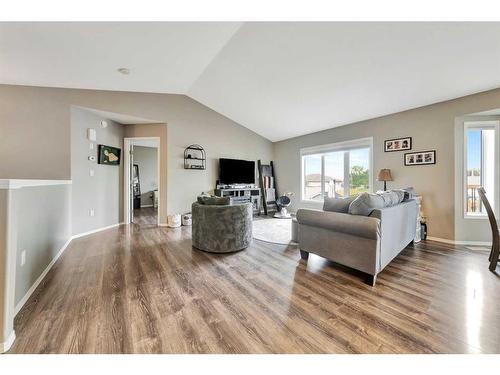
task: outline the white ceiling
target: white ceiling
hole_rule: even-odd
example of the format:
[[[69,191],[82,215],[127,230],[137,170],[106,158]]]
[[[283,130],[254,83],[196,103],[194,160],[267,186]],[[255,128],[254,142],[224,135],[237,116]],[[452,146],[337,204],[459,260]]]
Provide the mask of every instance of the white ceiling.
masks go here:
[[[198,23],[154,22],[115,22],[83,22],[81,23],[0,23],[0,82],[14,84],[148,92],[176,93],[185,94],[190,87],[238,28],[240,23],[216,23],[202,22]],[[125,67],[131,69],[131,74],[127,76],[118,73],[117,68]]]
[[[133,116],[106,111],[103,111],[85,107],[79,107],[97,115],[114,121],[123,125],[138,124],[145,124],[162,123],[158,120],[149,119]]]
[[[0,23],[0,82],[14,84],[187,94],[198,101],[271,140],[275,141],[500,87],[500,23],[213,23]],[[115,71],[121,67],[128,67],[132,73],[126,77]]]

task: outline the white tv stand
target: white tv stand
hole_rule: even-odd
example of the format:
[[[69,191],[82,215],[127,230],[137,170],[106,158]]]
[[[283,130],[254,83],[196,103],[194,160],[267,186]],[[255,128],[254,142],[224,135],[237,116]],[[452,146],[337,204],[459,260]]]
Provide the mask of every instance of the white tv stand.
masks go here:
[[[261,196],[260,189],[252,185],[218,185],[215,191],[215,196],[225,197],[229,197],[232,205],[233,204],[252,203],[253,209],[254,214],[260,215],[261,201]]]

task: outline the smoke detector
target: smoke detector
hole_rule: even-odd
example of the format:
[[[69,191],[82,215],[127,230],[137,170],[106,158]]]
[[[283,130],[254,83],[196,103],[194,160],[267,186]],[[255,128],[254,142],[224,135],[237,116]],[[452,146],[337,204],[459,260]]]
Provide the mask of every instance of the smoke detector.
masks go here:
[[[129,75],[130,73],[130,69],[126,68],[122,67],[124,68],[121,68],[117,69],[118,72],[124,75]]]

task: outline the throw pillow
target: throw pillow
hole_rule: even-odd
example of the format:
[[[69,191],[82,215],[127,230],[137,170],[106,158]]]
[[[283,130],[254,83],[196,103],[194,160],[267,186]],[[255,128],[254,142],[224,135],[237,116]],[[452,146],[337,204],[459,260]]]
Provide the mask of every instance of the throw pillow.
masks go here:
[[[374,209],[379,209],[384,207],[384,199],[380,195],[376,194],[362,193],[353,200],[349,206],[348,213],[354,215],[369,216]]]
[[[204,205],[230,205],[230,197],[205,196],[204,195],[202,196],[198,196],[197,198],[197,202]]]
[[[369,216],[372,213],[374,209],[380,209],[396,205],[400,203],[405,199],[405,195],[404,191],[400,190],[395,190],[374,194],[364,193],[360,194],[357,198],[353,200],[349,207],[348,213],[355,215]]]
[[[336,198],[332,198],[326,197],[324,200],[323,211],[335,212],[344,213],[348,213],[349,207],[351,203],[355,198],[356,197]]]

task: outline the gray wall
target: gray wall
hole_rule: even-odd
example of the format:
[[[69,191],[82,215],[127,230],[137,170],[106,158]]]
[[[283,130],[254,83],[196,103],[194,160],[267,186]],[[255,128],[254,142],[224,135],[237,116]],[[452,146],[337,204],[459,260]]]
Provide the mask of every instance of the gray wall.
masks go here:
[[[123,192],[122,184],[123,178],[123,157],[120,166],[101,165],[97,163],[99,144],[123,148],[123,140],[124,130],[122,125],[78,107],[71,107],[71,178],[73,183],[72,204],[72,234],[76,235],[122,222]],[[94,128],[97,133],[97,142],[90,142],[87,137],[87,128]],[[107,128],[102,128],[100,124],[101,120],[106,120],[108,124]],[[87,157],[91,155],[95,156],[97,161],[89,161]],[[89,209],[94,209],[94,218],[89,215]],[[94,143],[94,149],[90,151],[89,144]],[[94,176],[90,177],[90,169],[94,169]]]
[[[2,187],[0,191],[0,344],[5,343],[13,331],[14,325],[15,308],[67,242],[71,236],[70,228],[71,224],[71,184],[57,184],[56,185],[34,186],[11,189]],[[26,263],[21,266],[21,256],[23,249],[26,253]]]
[[[158,171],[157,148],[140,146],[134,146],[134,164],[139,165],[139,170],[141,193],[141,206],[149,206],[153,205],[153,199],[150,197],[153,191],[158,188]]]
[[[70,126],[71,109],[72,105],[157,120],[157,123],[167,123],[168,146],[161,150],[162,162],[166,162],[168,168],[162,168],[161,173],[166,173],[167,188],[161,190],[162,209],[169,213],[189,211],[191,203],[201,191],[213,189],[217,175],[217,157],[229,157],[268,161],[273,157],[273,146],[270,141],[184,95],[178,95],[49,88],[7,85],[0,85],[0,120],[2,135],[0,139],[0,159],[10,162],[0,164],[0,178],[24,178],[67,179],[71,177]],[[206,171],[184,170],[182,164],[184,148],[193,143],[199,143],[206,149],[209,160]],[[164,224],[166,215],[161,213],[160,218]],[[45,157],[32,157],[41,155]]]
[[[326,144],[367,137],[373,137],[374,177],[381,168],[390,168],[395,181],[388,183],[389,189],[413,185],[423,197],[423,211],[428,218],[429,236],[447,239],[455,238],[455,128],[455,118],[470,113],[494,109],[500,106],[500,89],[490,91],[403,112],[327,130],[275,143],[275,159],[277,180],[280,191],[294,191],[293,208],[305,206],[300,201],[300,159],[299,150],[304,147]],[[413,136],[413,151],[437,150],[437,165],[404,167],[403,162],[403,152],[384,153],[383,148],[384,139]],[[374,190],[381,189],[383,184],[374,180]]]
[[[12,192],[4,189],[0,189],[0,354],[3,347],[12,333],[14,328],[14,312],[15,300],[14,296],[15,286],[16,251],[15,246],[17,232],[16,227],[17,220],[16,213],[11,211],[16,211],[12,203]]]
[[[70,216],[71,208],[71,185],[54,185],[52,186],[26,187],[13,191],[17,208],[17,253],[15,285],[15,304],[19,303],[29,289],[61,249],[71,235],[71,220]],[[21,253],[24,249],[26,253],[26,263],[21,267]]]

